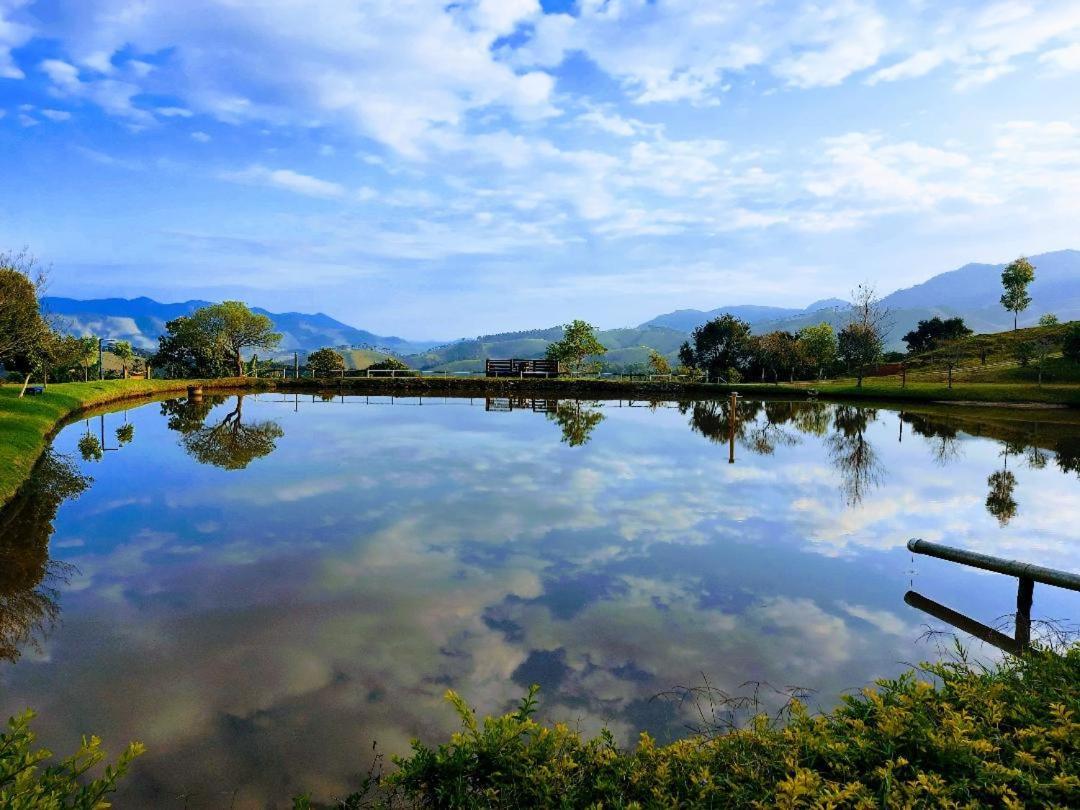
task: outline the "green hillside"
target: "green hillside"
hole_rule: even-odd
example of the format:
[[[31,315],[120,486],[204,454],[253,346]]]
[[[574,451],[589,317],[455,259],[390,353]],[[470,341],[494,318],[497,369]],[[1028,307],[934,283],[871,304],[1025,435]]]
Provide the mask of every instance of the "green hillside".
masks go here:
[[[413,367],[424,370],[482,371],[484,360],[488,358],[515,358],[534,359],[543,357],[549,344],[562,337],[562,327],[481,336],[473,340],[463,340],[403,358]],[[664,327],[650,326],[637,328],[623,328],[599,331],[596,336],[609,351],[602,359],[606,369],[619,371],[647,364],[650,350],[655,350],[675,361],[679,346],[687,339],[684,333]]]

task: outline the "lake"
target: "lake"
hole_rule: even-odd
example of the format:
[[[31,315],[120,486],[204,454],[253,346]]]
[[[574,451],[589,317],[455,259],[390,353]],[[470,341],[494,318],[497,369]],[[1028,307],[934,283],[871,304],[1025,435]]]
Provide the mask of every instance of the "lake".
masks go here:
[[[952,644],[950,627],[904,601],[909,590],[1010,634],[1017,580],[910,553],[904,543],[914,537],[1074,571],[1080,569],[1080,417],[1074,412],[919,407],[909,411],[833,404],[742,400],[731,463],[727,402],[586,402],[288,395],[278,393],[158,402],[96,415],[63,428],[25,496],[7,514],[0,543],[0,712],[37,708],[42,743],[67,752],[85,731],[100,734],[112,752],[133,738],[149,746],[118,799],[119,807],[280,807],[301,790],[323,798],[348,792],[378,753],[405,753],[413,736],[441,742],[457,725],[442,695],[453,687],[482,712],[505,711],[534,683],[541,684],[541,720],[562,719],[590,733],[606,725],[626,743],[642,728],[667,741],[702,723],[727,720],[723,707],[679,699],[677,687],[702,686],[757,700],[772,712],[796,689],[815,707],[830,707],[843,693],[937,655]],[[1080,594],[1037,584],[1033,612],[1037,633],[1076,626]],[[974,655],[993,660],[1000,652],[961,633]]]

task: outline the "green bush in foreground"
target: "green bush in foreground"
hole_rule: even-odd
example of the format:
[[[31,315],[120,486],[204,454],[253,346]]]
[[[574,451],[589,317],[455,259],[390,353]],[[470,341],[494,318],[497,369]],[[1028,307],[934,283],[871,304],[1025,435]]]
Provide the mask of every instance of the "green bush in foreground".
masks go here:
[[[1001,806],[1080,807],[1080,644],[1061,656],[1041,651],[989,670],[961,661],[929,665],[846,698],[831,714],[812,716],[798,703],[782,726],[761,715],[743,729],[713,736],[698,736],[660,747],[645,733],[632,751],[620,750],[609,732],[588,740],[564,725],[541,726],[532,719],[535,689],[517,712],[477,722],[472,710],[453,691],[446,695],[462,719],[463,729],[434,750],[415,741],[411,757],[397,759],[398,770],[383,781],[385,791],[376,798],[356,795],[339,805],[347,809],[375,804],[432,807],[824,807]]]
[[[101,776],[95,779],[87,778],[88,773],[101,763],[106,756],[97,737],[84,738],[78,751],[59,763],[45,764],[54,756],[50,750],[34,747],[35,737],[29,726],[34,714],[29,711],[8,720],[8,729],[0,735],[0,809],[12,810],[102,810],[112,806],[105,798],[115,791],[117,783],[127,771],[132,761],[144,752],[142,744],[133,743],[120,755],[115,764],[106,765]]]

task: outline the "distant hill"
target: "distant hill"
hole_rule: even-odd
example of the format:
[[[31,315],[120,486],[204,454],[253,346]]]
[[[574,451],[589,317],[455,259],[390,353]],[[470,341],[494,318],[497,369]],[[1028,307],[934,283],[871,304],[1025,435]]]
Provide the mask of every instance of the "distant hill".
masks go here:
[[[543,357],[548,345],[562,337],[564,328],[557,326],[544,329],[487,335],[472,339],[459,341],[408,356],[404,360],[414,367],[424,370],[481,371],[487,357],[533,359]],[[650,349],[654,349],[674,360],[679,347],[686,338],[685,332],[658,326],[605,330],[597,332],[598,340],[609,350],[602,360],[608,367],[622,369],[647,364]]]
[[[893,292],[883,298],[883,303],[890,309],[893,326],[887,340],[889,348],[902,348],[902,336],[916,326],[918,321],[938,315],[945,317],[960,315],[977,334],[1003,331],[1012,327],[1012,316],[1000,306],[1002,264],[969,264],[955,270],[940,274],[920,284]],[[1042,314],[1053,312],[1063,321],[1080,319],[1080,251],[1064,250],[1029,256],[1036,269],[1036,278],[1030,289],[1033,304],[1019,317],[1020,326],[1033,326]],[[846,324],[848,303],[839,299],[826,299],[814,303],[803,310],[781,310],[777,308],[744,306],[722,307],[710,311],[682,310],[659,316],[648,323],[680,323],[685,332],[727,311],[748,321],[757,334],[779,329],[793,331],[825,321],[839,328]],[[768,310],[780,310],[769,316]]]
[[[684,309],[658,316],[642,324],[641,327],[660,326],[687,332],[712,319],[727,313],[734,315],[752,325],[800,316],[819,310],[847,306],[847,302],[837,299],[826,299],[816,302],[803,309],[755,305],[737,305],[721,307],[707,311],[692,309]]]
[[[57,297],[43,297],[42,310],[56,317],[60,329],[69,333],[127,340],[140,349],[155,350],[168,321],[187,315],[210,302],[194,300],[177,303],[161,303],[145,297],[130,299],[116,298],[85,300]],[[352,327],[322,313],[308,314],[293,312],[275,313],[259,308],[252,308],[256,312],[267,315],[274,322],[276,330],[283,333],[281,348],[286,351],[303,351],[332,346],[378,349],[397,354],[404,354],[425,350],[434,342],[410,341],[392,336],[383,336]]]

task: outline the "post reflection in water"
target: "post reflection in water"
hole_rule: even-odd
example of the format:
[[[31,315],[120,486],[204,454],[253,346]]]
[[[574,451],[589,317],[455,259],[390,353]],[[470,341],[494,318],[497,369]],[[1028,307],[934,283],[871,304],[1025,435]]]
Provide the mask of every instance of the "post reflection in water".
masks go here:
[[[844,692],[927,656],[918,639],[925,620],[946,627],[961,614],[940,604],[926,618],[904,605],[904,592],[917,590],[968,613],[967,632],[990,627],[1017,594],[1006,578],[974,574],[960,566],[923,566],[915,583],[904,542],[915,533],[950,544],[1066,568],[1080,568],[1080,549],[1068,526],[1080,517],[1080,447],[1075,416],[905,407],[899,433],[887,408],[746,398],[679,402],[364,397],[336,392],[330,396],[267,394],[175,400],[91,420],[91,435],[103,449],[101,461],[79,461],[82,421],[59,433],[55,448],[97,479],[88,495],[55,507],[80,487],[60,475],[26,528],[0,534],[0,712],[39,708],[43,742],[62,749],[90,729],[112,742],[142,739],[150,748],[117,806],[196,807],[247,807],[278,806],[289,793],[345,794],[357,771],[356,757],[376,740],[387,755],[407,751],[410,737],[443,740],[456,725],[441,696],[452,687],[485,712],[505,710],[532,683],[542,683],[542,719],[571,722],[590,732],[606,724],[623,744],[644,728],[666,740],[682,735],[691,719],[653,696],[702,674],[731,694],[748,680],[815,688],[822,707]],[[1005,468],[1016,478],[1014,517],[1003,526],[985,504],[987,475]],[[1039,616],[1076,616],[1075,603],[1040,586]],[[927,611],[932,600],[914,595],[907,604]],[[48,555],[78,567],[59,569]]]

